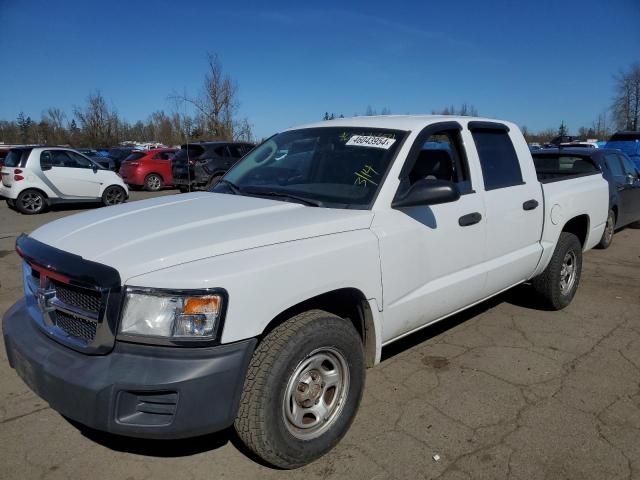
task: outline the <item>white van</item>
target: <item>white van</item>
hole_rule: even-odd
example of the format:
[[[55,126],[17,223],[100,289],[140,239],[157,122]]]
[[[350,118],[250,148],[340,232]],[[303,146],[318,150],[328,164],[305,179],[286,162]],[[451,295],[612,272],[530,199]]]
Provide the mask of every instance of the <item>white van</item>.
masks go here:
[[[104,169],[88,158],[73,149],[56,147],[20,147],[11,149],[4,162],[1,172],[0,196],[5,198],[9,204],[25,214],[35,214],[43,212],[49,205],[63,203],[77,203],[100,202],[107,206],[125,202],[128,197],[128,187],[120,177],[114,172]]]

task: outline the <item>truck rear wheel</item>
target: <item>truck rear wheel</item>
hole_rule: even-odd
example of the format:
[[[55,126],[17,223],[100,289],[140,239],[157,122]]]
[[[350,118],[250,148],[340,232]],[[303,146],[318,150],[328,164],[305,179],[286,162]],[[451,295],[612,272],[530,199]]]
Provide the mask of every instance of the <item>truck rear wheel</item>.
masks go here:
[[[582,246],[576,235],[562,231],[549,264],[542,274],[532,280],[533,287],[540,295],[548,307],[554,310],[561,310],[570,304],[578,288],[582,267]]]
[[[363,346],[360,336],[349,321],[320,310],[312,310],[292,317],[269,333],[258,346],[249,367],[235,424],[236,431],[246,446],[265,461],[277,467],[287,469],[300,467],[318,458],[333,448],[346,433],[355,416],[362,396],[365,374]]]
[[[606,224],[605,229],[602,236],[600,241],[596,247],[600,249],[606,249],[611,245],[613,238],[615,228],[616,218],[614,210],[609,210]]]

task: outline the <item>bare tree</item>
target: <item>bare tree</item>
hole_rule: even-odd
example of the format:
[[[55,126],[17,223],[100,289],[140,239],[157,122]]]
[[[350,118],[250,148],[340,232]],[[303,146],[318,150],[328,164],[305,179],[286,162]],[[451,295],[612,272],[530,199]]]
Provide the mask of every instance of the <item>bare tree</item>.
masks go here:
[[[612,111],[617,128],[627,130],[636,131],[640,129],[640,63],[635,63],[627,70],[621,72],[615,76],[616,84],[616,92],[612,106]]]
[[[186,95],[173,95],[171,98],[185,102],[193,106],[196,110],[200,118],[196,118],[196,124],[200,123],[199,128],[203,130],[202,134],[215,139],[224,139],[229,140],[234,138],[235,116],[238,108],[237,93],[238,88],[236,83],[229,75],[225,74],[221,63],[217,55],[209,53],[207,57],[208,63],[208,70],[205,75],[202,93],[196,97]]]
[[[118,141],[119,137],[118,133],[122,126],[115,109],[110,109],[100,91],[96,91],[87,97],[87,103],[84,108],[74,107],[74,113],[80,123],[83,132],[84,142],[92,146],[109,146]]]

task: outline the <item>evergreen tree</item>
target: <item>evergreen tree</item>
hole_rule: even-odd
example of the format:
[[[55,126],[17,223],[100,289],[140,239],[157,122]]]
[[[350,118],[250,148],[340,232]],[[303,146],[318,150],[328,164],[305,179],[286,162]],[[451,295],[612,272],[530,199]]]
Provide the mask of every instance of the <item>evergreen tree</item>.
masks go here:
[[[560,136],[564,136],[568,135],[568,129],[563,120],[558,130],[558,135]]]

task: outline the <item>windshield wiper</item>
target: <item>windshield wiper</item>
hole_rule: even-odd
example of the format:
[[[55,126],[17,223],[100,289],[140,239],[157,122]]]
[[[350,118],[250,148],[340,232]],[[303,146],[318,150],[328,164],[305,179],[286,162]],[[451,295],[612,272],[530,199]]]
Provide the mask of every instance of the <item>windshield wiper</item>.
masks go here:
[[[242,194],[243,192],[241,188],[232,182],[228,180],[224,179],[220,179],[216,185],[221,184],[222,184],[226,185],[233,194]]]
[[[295,201],[311,206],[317,207],[321,207],[324,205],[323,202],[299,196],[285,192],[281,191],[269,191],[251,190],[243,189],[242,193],[256,196],[275,197],[288,198]]]

